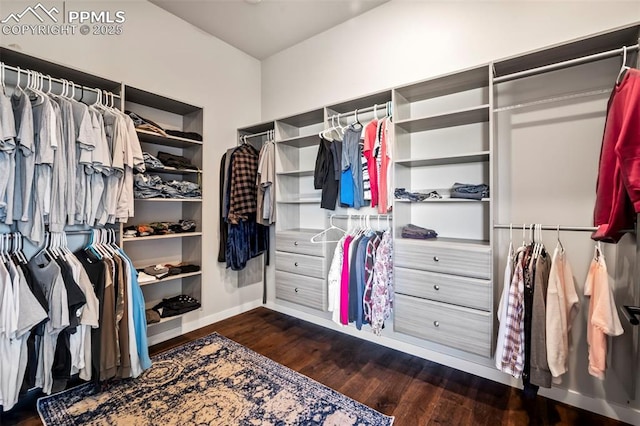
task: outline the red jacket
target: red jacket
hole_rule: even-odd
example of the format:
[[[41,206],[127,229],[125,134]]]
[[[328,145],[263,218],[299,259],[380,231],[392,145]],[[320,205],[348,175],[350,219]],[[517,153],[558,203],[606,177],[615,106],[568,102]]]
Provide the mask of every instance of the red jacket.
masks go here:
[[[592,235],[592,239],[610,242],[618,242],[623,235],[621,231],[633,228],[636,213],[640,213],[640,70],[628,69],[620,84],[615,87],[609,101],[600,159],[594,216],[594,224],[599,229]]]

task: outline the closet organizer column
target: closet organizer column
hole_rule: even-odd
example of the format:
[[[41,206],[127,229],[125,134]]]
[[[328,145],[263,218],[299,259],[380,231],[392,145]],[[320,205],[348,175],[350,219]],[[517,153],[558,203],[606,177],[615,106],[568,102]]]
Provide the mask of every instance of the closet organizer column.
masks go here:
[[[455,183],[492,186],[492,153],[490,105],[491,99],[489,66],[482,66],[417,83],[394,90],[394,116],[396,143],[394,151],[395,187],[411,192],[438,193],[437,197],[416,201],[399,198],[394,199],[395,265],[395,331],[487,357],[491,355],[493,319],[492,253],[490,228],[492,203],[489,193],[477,199],[456,198],[451,189]],[[402,227],[411,224],[435,230],[439,237],[429,240],[402,238]]]
[[[189,198],[153,197],[152,198],[135,198],[135,214],[124,227],[133,226],[155,222],[177,222],[181,220],[192,220],[197,225],[194,232],[177,233],[139,237],[123,238],[124,247],[138,269],[160,264],[165,265],[190,264],[202,267],[202,197]],[[125,86],[125,109],[154,122],[164,129],[172,129],[185,132],[184,136],[191,136],[189,132],[203,135],[203,109],[186,103],[154,94],[133,87]],[[147,165],[146,174],[159,176],[164,182],[176,180],[196,183],[202,187],[204,181],[203,170],[203,141],[191,138],[159,134],[153,131],[137,129],[143,152],[147,152],[157,157],[159,151],[184,157],[195,167],[182,169],[168,166],[151,168]],[[202,291],[201,286],[202,270],[169,276],[149,283],[141,283],[147,308],[154,306],[164,298],[185,294],[201,301]],[[186,315],[198,315],[190,312],[183,315],[164,318],[158,323],[149,325],[150,345],[180,334],[181,318]]]
[[[277,205],[275,271],[277,299],[323,311],[327,310],[327,283],[326,279],[330,262],[331,245],[310,243],[311,237],[322,230],[327,220],[327,212],[320,208],[321,190],[314,189],[314,171],[316,158],[320,141],[319,132],[324,129],[324,108],[275,121],[276,141],[276,199]]]

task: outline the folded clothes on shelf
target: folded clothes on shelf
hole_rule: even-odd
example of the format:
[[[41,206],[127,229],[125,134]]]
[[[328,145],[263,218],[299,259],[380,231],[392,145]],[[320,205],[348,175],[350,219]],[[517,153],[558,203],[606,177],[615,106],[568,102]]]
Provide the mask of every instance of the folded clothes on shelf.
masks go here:
[[[137,277],[138,283],[143,284],[157,281],[158,279],[156,276],[147,274],[143,271],[138,271],[138,275]]]
[[[152,308],[155,311],[163,318],[170,317],[183,314],[200,308],[201,304],[197,299],[187,295],[180,295],[168,299],[164,299]]]
[[[164,152],[158,152],[157,158],[164,166],[169,167],[174,167],[177,169],[188,169],[197,170],[197,168],[185,157]]]
[[[146,319],[147,324],[152,324],[160,322],[161,318],[158,312],[152,309],[146,309],[145,313]]]
[[[145,267],[143,271],[147,274],[155,277],[159,279],[164,277],[168,275],[169,273],[169,268],[161,264],[157,264],[159,265],[156,265]]]
[[[138,282],[151,282],[168,276],[189,273],[200,271],[200,266],[198,265],[197,265],[184,262],[176,264],[161,264],[149,266],[138,270]]]
[[[188,181],[178,181],[174,180],[169,182],[164,182],[160,176],[144,173],[134,175],[134,197],[139,199],[158,198],[200,198],[202,194],[200,186],[196,183]]]
[[[489,186],[485,184],[471,184],[455,183],[451,189],[451,198],[458,198],[479,200],[489,197]]]
[[[192,220],[181,220],[177,222],[154,222],[147,224],[132,225],[124,228],[124,237],[126,238],[141,237],[153,235],[161,235],[194,232],[196,231],[196,221]]]
[[[181,138],[190,139],[198,141],[202,141],[203,139],[202,135],[198,133],[194,132],[184,132],[176,130],[171,130],[167,129],[166,133],[172,136],[181,137]]]
[[[163,128],[154,122],[145,118],[141,117],[139,114],[128,111],[124,111],[133,121],[136,129],[144,130],[159,134],[160,135],[166,137],[167,135]]]
[[[423,201],[427,199],[439,199],[443,197],[436,191],[432,191],[427,193],[417,192],[409,192],[404,188],[395,188],[394,193],[395,198],[400,199],[407,199],[414,202],[418,202]]]
[[[429,239],[436,238],[438,235],[436,231],[431,229],[419,227],[419,226],[411,224],[407,224],[409,225],[403,226],[401,234],[402,238],[423,239]]]
[[[143,152],[143,156],[144,162],[146,167],[152,169],[160,169],[166,166],[158,159],[158,158],[147,152]]]

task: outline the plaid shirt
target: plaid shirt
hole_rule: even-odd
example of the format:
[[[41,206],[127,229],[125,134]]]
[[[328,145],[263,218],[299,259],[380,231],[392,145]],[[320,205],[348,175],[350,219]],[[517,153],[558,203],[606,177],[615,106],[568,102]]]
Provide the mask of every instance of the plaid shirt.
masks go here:
[[[230,205],[228,216],[228,223],[237,224],[241,221],[247,221],[250,213],[256,213],[257,205],[257,191],[256,184],[259,156],[259,152],[249,144],[243,144],[233,152],[231,160]]]
[[[507,307],[506,330],[504,348],[502,356],[502,371],[511,375],[516,378],[521,377],[524,367],[524,270],[523,263],[525,255],[525,249],[520,249],[517,254],[514,273],[509,292],[509,302]]]

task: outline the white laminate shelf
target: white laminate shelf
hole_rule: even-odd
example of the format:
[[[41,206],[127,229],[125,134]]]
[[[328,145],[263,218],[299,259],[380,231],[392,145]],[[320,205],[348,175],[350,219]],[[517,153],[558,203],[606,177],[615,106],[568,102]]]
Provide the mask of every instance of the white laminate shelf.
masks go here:
[[[144,202],[202,202],[202,198],[136,198],[135,201]]]
[[[179,148],[198,147],[202,146],[204,142],[185,138],[173,136],[164,136],[148,131],[137,129],[136,132],[140,141],[143,142],[148,143]]]
[[[276,174],[279,176],[303,177],[308,176],[313,176],[314,174],[314,170],[296,170],[292,171],[288,171],[278,172]]]
[[[441,114],[412,119],[397,121],[396,125],[401,128],[410,133],[432,130],[442,128],[458,126],[482,122],[488,122],[490,109],[489,104],[456,110]]]
[[[201,309],[195,309],[197,310],[190,311],[184,314],[169,317],[161,318],[159,322],[155,323],[148,323],[147,326],[148,328],[151,327],[171,321],[179,319],[193,312],[200,310]]]
[[[153,281],[146,282],[142,283],[139,283],[140,286],[144,286],[157,284],[172,281],[190,277],[202,275],[202,271],[195,271],[197,272],[184,273],[182,274],[170,275],[164,278]]]
[[[469,199],[455,198],[446,197],[442,196],[444,197],[440,199],[426,199],[422,201],[413,201],[406,199],[395,199],[395,202],[401,203],[414,204],[419,204],[440,203],[472,203],[485,202],[489,202],[492,200],[489,198],[484,198],[480,200]]]
[[[403,242],[409,242],[412,244],[421,245],[425,245],[455,247],[463,249],[474,249],[486,250],[490,245],[489,241],[457,238],[438,237],[431,239],[419,239],[405,238],[401,237],[401,229],[399,230],[397,240],[400,244]]]
[[[197,174],[201,174],[203,170],[193,169],[178,169],[174,167],[165,167],[161,168],[146,168],[146,172],[153,173],[177,174],[184,175]]]
[[[314,134],[310,135],[294,137],[275,142],[278,144],[284,145],[288,145],[293,147],[302,148],[312,146],[318,146],[320,139],[318,134]]]
[[[130,242],[134,242],[155,240],[166,239],[179,238],[198,237],[202,236],[202,232],[184,232],[186,233],[181,233],[161,235],[153,235],[142,237],[137,237],[123,238],[123,242],[127,243]]]
[[[420,167],[442,165],[469,163],[480,162],[489,162],[490,151],[480,151],[476,152],[456,155],[432,157],[405,159],[397,159],[395,164],[406,167]]]

